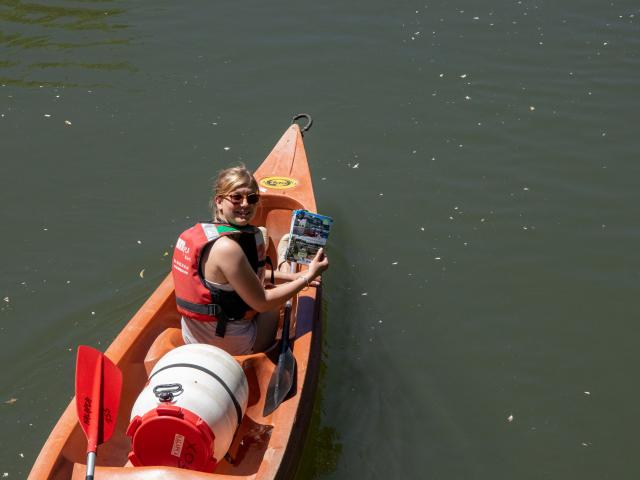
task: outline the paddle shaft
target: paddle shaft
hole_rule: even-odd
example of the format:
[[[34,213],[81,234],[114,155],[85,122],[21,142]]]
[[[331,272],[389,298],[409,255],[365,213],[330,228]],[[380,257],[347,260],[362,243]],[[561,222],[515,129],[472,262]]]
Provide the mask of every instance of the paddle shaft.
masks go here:
[[[96,457],[96,452],[89,452],[87,455],[87,459],[86,476],[85,480],[94,480],[95,465]]]
[[[286,302],[284,309],[284,315],[282,336],[281,349],[281,354],[284,354],[289,348],[289,339],[290,319],[292,304],[291,300]]]
[[[282,335],[281,354],[285,353],[289,347],[289,338],[290,320],[292,305],[292,299],[288,299],[284,307],[284,311],[283,330]],[[292,274],[295,270],[295,262],[291,261],[289,263],[289,270]]]

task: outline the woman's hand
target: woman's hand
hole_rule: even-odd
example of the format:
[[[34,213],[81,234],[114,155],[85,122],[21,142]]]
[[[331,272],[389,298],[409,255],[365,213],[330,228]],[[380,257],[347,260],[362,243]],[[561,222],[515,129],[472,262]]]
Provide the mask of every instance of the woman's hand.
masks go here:
[[[320,248],[311,262],[309,266],[308,272],[312,279],[320,275],[329,268],[329,262],[328,258],[324,253],[324,249]]]

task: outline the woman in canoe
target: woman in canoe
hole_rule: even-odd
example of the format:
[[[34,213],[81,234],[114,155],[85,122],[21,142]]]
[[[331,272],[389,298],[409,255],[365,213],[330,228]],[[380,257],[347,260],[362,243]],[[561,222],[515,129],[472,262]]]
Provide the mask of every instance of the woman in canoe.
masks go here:
[[[266,247],[263,232],[250,224],[256,213],[260,199],[258,185],[252,174],[243,165],[219,171],[210,205],[214,220],[210,223],[199,223],[182,233],[176,243],[172,267],[178,311],[182,314],[182,332],[185,343],[205,343],[220,347],[235,356],[263,351],[273,344],[281,305],[309,285],[311,281],[328,268],[328,260],[321,248],[305,272],[287,273],[272,270],[276,278],[286,282],[272,288],[265,288],[264,281]]]

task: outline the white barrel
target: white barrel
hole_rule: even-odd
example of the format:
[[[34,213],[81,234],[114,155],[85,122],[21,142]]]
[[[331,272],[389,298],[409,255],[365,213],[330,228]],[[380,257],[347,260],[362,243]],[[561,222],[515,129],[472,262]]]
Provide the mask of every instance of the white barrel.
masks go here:
[[[235,432],[247,407],[248,397],[248,383],[242,368],[233,357],[221,349],[207,344],[192,344],[179,347],[169,352],[159,360],[151,372],[148,383],[135,402],[131,414],[131,421],[127,433],[132,439],[132,450],[128,457],[135,466],[162,465],[211,472],[228,451]]]

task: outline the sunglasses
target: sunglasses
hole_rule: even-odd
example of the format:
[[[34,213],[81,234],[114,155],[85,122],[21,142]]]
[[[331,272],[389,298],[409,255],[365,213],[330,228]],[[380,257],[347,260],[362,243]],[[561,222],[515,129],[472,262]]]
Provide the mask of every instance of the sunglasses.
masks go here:
[[[237,205],[242,203],[242,202],[245,197],[248,204],[253,205],[258,203],[260,199],[260,195],[257,193],[252,193],[245,195],[238,193],[233,193],[225,197],[233,203]]]

